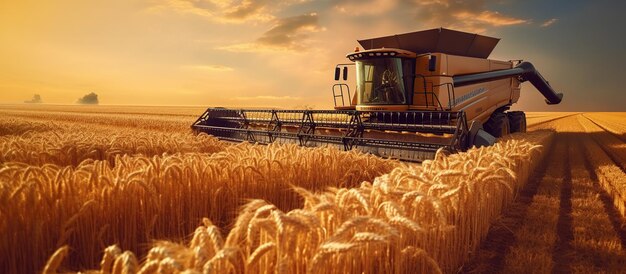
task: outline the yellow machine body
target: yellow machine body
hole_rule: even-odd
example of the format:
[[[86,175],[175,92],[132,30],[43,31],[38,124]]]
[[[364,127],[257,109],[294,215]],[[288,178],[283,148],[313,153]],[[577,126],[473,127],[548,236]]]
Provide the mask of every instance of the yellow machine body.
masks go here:
[[[515,65],[513,61],[503,61],[461,56],[439,53],[433,53],[417,55],[401,49],[383,48],[352,53],[347,56],[358,54],[366,56],[370,54],[395,52],[395,58],[414,59],[414,73],[419,76],[414,79],[412,94],[408,97],[412,99],[410,103],[398,105],[390,104],[371,104],[363,103],[358,97],[364,95],[358,92],[360,87],[356,88],[357,92],[352,96],[350,106],[339,106],[335,109],[355,109],[361,111],[406,111],[410,110],[455,111],[464,111],[469,122],[474,120],[485,123],[496,109],[516,103],[520,96],[520,81],[515,77],[484,82],[455,88],[453,82],[453,76],[507,69],[511,69]],[[430,60],[434,60],[434,71],[429,70]]]
[[[497,138],[513,132],[526,132],[525,114],[521,111],[508,111],[511,105],[517,102],[520,96],[520,82],[529,81],[545,96],[547,104],[559,104],[563,95],[556,92],[529,62],[502,61],[487,59],[500,39],[441,28],[369,39],[359,41],[364,50],[357,49],[346,56],[353,63],[338,65],[335,69],[335,80],[342,78],[344,82],[333,84],[334,110],[233,109],[210,108],[191,126],[194,130],[215,136],[223,140],[237,142],[243,141],[265,144],[277,142],[286,143],[297,143],[303,146],[333,146],[346,150],[356,149],[367,153],[409,161],[420,161],[433,158],[441,149],[450,152],[463,151],[474,146],[485,146],[493,144]],[[353,64],[357,82],[348,84],[348,68]]]

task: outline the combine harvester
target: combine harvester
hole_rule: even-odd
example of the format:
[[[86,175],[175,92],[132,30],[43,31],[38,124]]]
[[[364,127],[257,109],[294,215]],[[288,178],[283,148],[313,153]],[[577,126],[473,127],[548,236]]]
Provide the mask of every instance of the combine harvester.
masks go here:
[[[333,85],[335,110],[264,110],[208,108],[191,127],[196,131],[206,133],[227,141],[267,144],[274,142],[297,143],[303,146],[333,145],[345,150],[355,149],[384,157],[389,157],[409,161],[419,161],[432,158],[440,147],[451,153],[466,150],[473,146],[484,146],[493,144],[497,138],[512,132],[526,132],[526,119],[523,111],[507,111],[519,99],[521,82],[530,81],[545,98],[547,104],[559,104],[563,93],[556,93],[530,62],[512,61],[500,61],[487,59],[500,39],[440,28],[358,41],[364,50],[358,48],[346,57],[354,63],[336,65],[335,80],[348,80],[348,66],[354,65],[356,69],[356,93],[351,95],[349,86],[344,83]]]

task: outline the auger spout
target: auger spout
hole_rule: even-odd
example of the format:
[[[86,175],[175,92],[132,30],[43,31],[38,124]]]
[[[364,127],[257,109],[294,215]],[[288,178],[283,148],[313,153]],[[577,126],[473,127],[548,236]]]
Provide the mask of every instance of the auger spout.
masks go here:
[[[546,103],[551,105],[560,103],[564,94],[560,93],[557,93],[542,76],[530,62],[523,62],[513,68],[472,74],[458,75],[453,77],[453,83],[455,87],[459,87],[481,83],[513,77],[517,77],[521,82],[530,81],[533,85],[546,99]]]

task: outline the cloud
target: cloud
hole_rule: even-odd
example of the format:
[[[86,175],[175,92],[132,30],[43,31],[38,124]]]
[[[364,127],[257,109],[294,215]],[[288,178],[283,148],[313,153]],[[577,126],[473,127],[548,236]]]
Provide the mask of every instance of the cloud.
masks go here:
[[[338,11],[347,15],[353,15],[357,16],[366,15],[380,15],[388,12],[396,8],[398,4],[398,0],[371,0],[367,1],[359,0],[341,0],[333,7]]]
[[[558,21],[558,19],[557,18],[553,18],[551,19],[550,19],[541,24],[541,27],[548,27],[552,25]]]
[[[270,14],[266,13],[266,6],[264,1],[256,1],[246,0],[248,1],[243,1],[238,5],[234,5],[227,8],[224,12],[224,17],[231,20],[245,20],[250,18],[255,19],[261,21],[268,21],[274,18],[274,16]]]
[[[160,13],[169,11],[173,11],[184,14],[191,14],[203,17],[211,18],[217,15],[213,12],[212,12],[210,8],[205,8],[199,5],[195,2],[183,0],[168,0],[161,3],[155,5],[148,8],[148,11],[154,13]]]
[[[307,41],[311,34],[317,32],[325,30],[319,25],[319,16],[315,13],[311,13],[302,15],[284,18],[277,20],[274,26],[252,42],[237,44],[221,47],[220,49],[239,52],[266,51],[289,51],[302,50],[306,47]]]
[[[184,65],[186,66],[181,66],[181,68],[186,69],[201,71],[208,71],[223,72],[227,72],[235,70],[231,67],[220,65]]]
[[[254,100],[299,100],[303,99],[301,97],[287,96],[283,96],[265,95],[261,95],[257,96],[251,96],[239,97],[235,97],[232,99],[245,101]]]
[[[420,1],[406,1],[417,10],[417,18],[421,21],[425,21],[431,27],[436,27],[440,26],[473,32],[482,33],[493,27],[501,27],[529,23],[529,20],[506,15],[499,13],[499,12],[487,9],[487,1],[481,0],[456,1],[452,0],[442,0]]]
[[[470,11],[461,11],[453,14],[453,16],[457,19],[461,21],[468,22],[473,22],[471,21],[482,23],[493,26],[504,26],[520,24],[527,22],[526,20],[510,17],[505,16],[497,12],[493,11],[483,11],[479,13],[474,13]]]
[[[303,0],[295,0],[281,1],[277,3],[267,0],[166,0],[149,8],[149,12],[159,13],[172,11],[183,14],[190,14],[206,18],[219,23],[235,23],[258,22],[268,22],[275,19],[274,13],[281,10],[285,7],[298,3],[303,2]]]

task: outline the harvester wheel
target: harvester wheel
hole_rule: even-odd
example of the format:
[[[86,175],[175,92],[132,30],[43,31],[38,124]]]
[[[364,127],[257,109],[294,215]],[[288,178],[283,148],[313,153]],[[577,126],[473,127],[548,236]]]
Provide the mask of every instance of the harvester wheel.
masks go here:
[[[497,111],[493,113],[490,118],[483,126],[485,130],[492,135],[497,138],[510,134],[510,126],[509,119],[505,113]]]
[[[509,119],[510,125],[510,129],[511,133],[519,132],[523,133],[526,132],[526,117],[524,112],[522,111],[512,111],[507,113]]]

